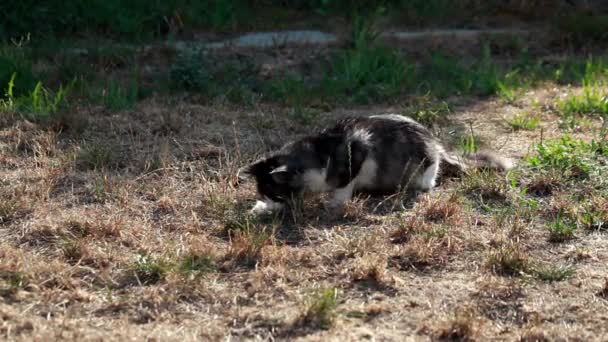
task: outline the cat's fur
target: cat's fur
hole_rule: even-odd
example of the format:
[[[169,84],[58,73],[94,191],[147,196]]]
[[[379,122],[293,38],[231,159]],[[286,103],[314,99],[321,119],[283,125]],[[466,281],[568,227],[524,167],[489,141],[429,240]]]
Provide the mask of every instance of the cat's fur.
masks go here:
[[[511,165],[507,160],[490,154],[474,156],[475,163],[471,164],[449,155],[439,141],[423,126],[410,118],[393,114],[366,117],[356,117],[340,120],[334,127],[324,130],[319,134],[306,137],[298,141],[287,144],[279,150],[241,170],[239,177],[252,176],[257,181],[258,200],[252,211],[258,213],[279,209],[293,196],[303,192],[333,192],[333,197],[329,203],[329,207],[337,207],[350,199],[355,192],[378,193],[394,193],[405,187],[409,189],[427,191],[436,186],[439,175],[440,167],[443,165],[459,172],[465,172],[470,167],[488,167],[498,169],[508,169]]]

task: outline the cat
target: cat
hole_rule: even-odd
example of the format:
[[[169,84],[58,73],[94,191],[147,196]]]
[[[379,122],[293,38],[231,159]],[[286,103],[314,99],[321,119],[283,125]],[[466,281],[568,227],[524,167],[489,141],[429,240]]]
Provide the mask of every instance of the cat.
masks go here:
[[[481,153],[469,157],[467,161],[449,155],[443,146],[426,127],[411,118],[395,114],[385,114],[366,117],[352,117],[339,120],[336,125],[321,132],[287,144],[277,151],[247,166],[239,171],[239,179],[254,178],[257,184],[258,200],[250,212],[258,214],[282,209],[290,199],[303,192],[334,192],[327,206],[331,208],[340,207],[357,192],[376,194],[390,194],[401,190],[428,191],[435,187],[440,176],[440,168],[450,169],[457,172],[465,172],[472,167],[506,170],[512,167],[512,163],[507,159],[490,153]]]

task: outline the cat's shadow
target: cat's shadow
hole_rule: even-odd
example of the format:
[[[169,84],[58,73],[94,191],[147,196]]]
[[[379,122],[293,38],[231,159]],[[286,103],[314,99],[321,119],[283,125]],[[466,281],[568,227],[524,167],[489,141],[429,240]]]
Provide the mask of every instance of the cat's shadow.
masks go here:
[[[307,230],[329,230],[339,227],[351,226],[368,227],[381,222],[380,216],[385,216],[397,211],[402,211],[412,209],[421,193],[417,192],[408,192],[385,196],[362,194],[356,196],[342,208],[336,209],[328,209],[324,204],[328,202],[320,196],[299,201],[291,204],[281,211],[273,213],[251,216],[251,222],[274,226],[274,237],[279,241],[288,245],[300,245],[307,237]],[[248,201],[237,206],[243,210],[252,204]]]

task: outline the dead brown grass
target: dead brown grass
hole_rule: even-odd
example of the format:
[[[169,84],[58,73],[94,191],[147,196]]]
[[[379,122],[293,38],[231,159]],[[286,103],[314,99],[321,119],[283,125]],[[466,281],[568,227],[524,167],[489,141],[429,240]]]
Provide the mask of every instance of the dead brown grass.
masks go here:
[[[480,340],[551,340],[556,336],[572,339],[601,340],[608,332],[600,312],[608,311],[608,283],[597,283],[608,273],[605,225],[607,208],[603,189],[565,187],[554,174],[529,174],[519,185],[529,188],[527,194],[518,193],[504,174],[481,173],[443,183],[440,188],[407,201],[404,196],[377,199],[361,197],[347,204],[342,212],[328,212],[318,197],[308,197],[284,215],[256,219],[245,214],[254,202],[254,184],[237,182],[236,170],[268,149],[312,131],[312,127],[290,120],[282,107],[262,103],[247,107],[208,102],[198,97],[156,97],[139,102],[134,108],[111,114],[99,106],[78,107],[77,112],[88,119],[81,135],[18,119],[1,117],[0,135],[0,339],[13,340],[264,340],[359,340],[369,338],[396,341],[407,339]],[[451,115],[440,122],[443,131],[461,130],[470,119],[485,142],[511,156],[522,156],[540,139],[540,131],[504,131],[502,118],[514,110],[531,110],[532,99],[539,99],[544,139],[559,136],[558,117],[548,110],[560,88],[542,87],[523,94],[515,107],[490,98],[476,99],[456,98]],[[576,238],[557,244],[547,242],[547,224],[561,211],[583,228]],[[395,110],[385,105],[334,109],[320,116],[319,126],[345,115],[364,115]],[[576,266],[576,273],[569,277],[552,274],[566,260]],[[592,131],[573,132],[577,138],[592,138]],[[543,281],[536,273],[542,270],[551,281]]]

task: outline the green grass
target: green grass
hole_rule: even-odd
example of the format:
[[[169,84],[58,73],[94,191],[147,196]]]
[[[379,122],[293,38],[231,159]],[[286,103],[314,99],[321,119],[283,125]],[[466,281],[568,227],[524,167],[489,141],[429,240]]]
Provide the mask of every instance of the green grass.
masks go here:
[[[193,278],[197,277],[206,273],[214,271],[216,268],[216,266],[212,255],[208,254],[194,253],[189,253],[180,259],[177,265],[177,270],[186,277]]]
[[[157,36],[174,33],[186,28],[204,27],[218,29],[227,29],[239,23],[252,22],[247,1],[241,0],[220,0],[202,1],[178,0],[156,1],[135,0],[127,2],[116,0],[90,0],[85,3],[74,0],[61,1],[49,0],[43,3],[33,0],[22,0],[17,7],[11,2],[0,2],[0,39],[5,39],[22,36],[30,33],[37,37],[43,37],[57,35],[69,35],[77,32],[95,34],[107,37],[138,39],[147,39]]]
[[[414,118],[418,122],[428,125],[448,116],[451,112],[450,105],[445,101],[441,101],[428,94],[418,97],[414,103],[403,111],[404,115]]]
[[[409,81],[408,76],[413,75],[413,66],[405,62],[402,56],[390,48],[373,44],[358,43],[354,48],[341,51],[334,57],[330,67],[327,71],[326,76],[321,85],[322,93],[329,97],[338,97],[344,101],[360,104],[372,103],[396,97],[405,91]]]
[[[323,289],[318,291],[307,300],[303,314],[299,318],[298,323],[305,326],[322,329],[329,329],[334,323],[336,314],[338,291],[337,289]]]
[[[131,267],[131,271],[135,276],[137,281],[144,285],[157,283],[165,278],[171,266],[161,259],[146,253],[141,253],[137,255],[135,260]]]
[[[84,169],[99,170],[103,168],[111,167],[117,165],[118,157],[112,147],[100,143],[98,144],[89,144],[80,150],[76,157],[76,163],[80,168]]]
[[[540,117],[536,116],[533,116],[528,113],[521,113],[504,119],[507,124],[508,124],[511,129],[515,131],[524,130],[530,131],[535,130],[540,122]]]
[[[558,108],[564,117],[569,118],[577,116],[589,115],[608,116],[608,92],[596,85],[590,85],[586,84],[583,88],[582,94],[571,94],[566,99],[560,100],[556,103]]]
[[[560,212],[555,219],[550,223],[548,227],[549,233],[549,242],[562,242],[570,240],[574,238],[574,234],[576,231],[577,227],[575,222],[571,222],[570,218]]]
[[[536,146],[536,150],[534,154],[526,158],[530,166],[539,171],[557,171],[561,173],[565,179],[573,180],[580,179],[586,179],[592,177],[600,177],[604,174],[606,167],[605,161],[608,156],[608,145],[605,140],[586,142],[566,135],[557,140],[546,141],[541,143]]]
[[[16,96],[14,89],[16,82],[16,73],[13,74],[7,85],[5,98],[0,100],[0,112],[17,113],[29,119],[41,121],[48,120],[66,104],[66,98],[69,91],[69,87],[60,86],[57,91],[53,91],[43,86],[42,82],[37,82],[34,88],[26,95]]]
[[[547,282],[551,282],[562,281],[567,279],[574,275],[575,271],[573,267],[563,266],[556,267],[550,266],[539,265],[535,265],[531,270],[533,274],[537,279]]]
[[[127,86],[123,86],[116,82],[110,81],[103,90],[102,94],[104,106],[111,111],[118,111],[132,108],[139,99],[141,95],[141,91],[138,82],[134,78]]]

